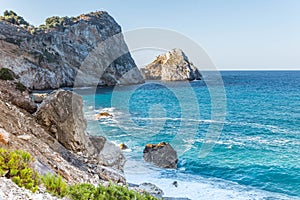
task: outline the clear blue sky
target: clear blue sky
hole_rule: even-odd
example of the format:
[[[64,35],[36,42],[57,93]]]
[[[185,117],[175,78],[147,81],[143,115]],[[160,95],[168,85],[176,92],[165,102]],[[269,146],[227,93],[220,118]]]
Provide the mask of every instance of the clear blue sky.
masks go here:
[[[41,24],[47,17],[55,15],[62,16],[76,16],[82,13],[99,10],[105,10],[109,12],[122,27],[124,31],[145,27],[157,27],[171,29],[179,32],[193,39],[205,49],[216,65],[220,69],[296,69],[300,70],[300,0],[208,0],[204,1],[200,0],[181,1],[173,0],[153,0],[149,1],[137,0],[107,0],[103,1],[55,0],[48,1],[40,0],[0,0],[0,12],[9,9],[14,10],[32,24],[37,25]]]

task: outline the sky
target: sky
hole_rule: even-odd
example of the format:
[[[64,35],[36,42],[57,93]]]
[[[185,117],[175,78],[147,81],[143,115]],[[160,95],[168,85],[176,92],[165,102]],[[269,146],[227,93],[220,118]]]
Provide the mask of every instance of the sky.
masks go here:
[[[233,70],[235,69],[246,70],[250,69],[255,70],[300,70],[300,0],[189,0],[185,1],[181,0],[154,0],[148,1],[144,0],[105,0],[101,1],[57,0],[46,1],[36,0],[0,0],[0,12],[2,13],[6,10],[13,10],[23,17],[29,22],[34,25],[42,24],[46,18],[54,15],[61,16],[77,16],[83,13],[99,10],[106,10],[121,25],[123,32],[146,27],[154,27],[173,30],[182,34],[192,39],[205,50],[219,70]]]

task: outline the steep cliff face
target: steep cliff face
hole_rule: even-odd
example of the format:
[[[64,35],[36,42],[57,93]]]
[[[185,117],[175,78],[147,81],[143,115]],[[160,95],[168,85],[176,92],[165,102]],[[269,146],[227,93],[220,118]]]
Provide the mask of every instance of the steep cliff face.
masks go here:
[[[72,18],[64,18],[61,23],[51,28],[41,29],[34,32],[27,31],[23,27],[9,23],[4,21],[0,21],[0,68],[8,68],[14,71],[19,77],[20,82],[32,89],[44,89],[57,88],[65,86],[87,86],[129,84],[142,83],[144,80],[130,54],[121,32],[121,28],[107,12],[95,12]]]
[[[160,55],[151,63],[144,68],[140,69],[146,79],[151,80],[177,81],[189,80],[197,80],[201,79],[201,75],[197,68],[194,66],[192,62],[190,62],[188,58],[182,50],[178,49],[172,49],[172,50],[168,52],[165,54]]]

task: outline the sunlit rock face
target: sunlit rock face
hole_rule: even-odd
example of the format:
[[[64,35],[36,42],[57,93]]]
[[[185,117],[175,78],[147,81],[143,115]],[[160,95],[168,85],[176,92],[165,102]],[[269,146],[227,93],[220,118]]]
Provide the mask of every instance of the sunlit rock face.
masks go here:
[[[24,29],[24,28],[4,21],[0,21],[0,68],[9,68],[18,75],[20,82],[29,88],[34,89],[50,89],[69,86],[106,86],[124,84],[134,84],[144,82],[143,78],[129,52],[121,32],[121,28],[111,16],[107,12],[99,11],[81,15],[77,17],[67,18],[60,24],[52,28],[39,29],[33,33]]]
[[[142,72],[145,79],[152,80],[175,81],[184,81],[199,80],[201,79],[201,75],[197,68],[192,63],[181,49],[173,49],[165,54],[164,54],[157,56],[157,58],[151,63],[144,68],[141,69]]]

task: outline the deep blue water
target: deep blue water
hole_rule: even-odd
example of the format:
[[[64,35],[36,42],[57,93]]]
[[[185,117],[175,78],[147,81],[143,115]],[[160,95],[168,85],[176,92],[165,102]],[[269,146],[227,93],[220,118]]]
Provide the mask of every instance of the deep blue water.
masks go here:
[[[148,82],[142,85],[134,86],[124,86],[116,88],[98,88],[95,94],[92,90],[84,89],[79,92],[83,97],[85,104],[85,113],[88,119],[88,130],[90,134],[103,135],[117,143],[126,143],[132,151],[125,153],[127,158],[147,167],[154,168],[145,164],[142,159],[142,152],[145,144],[166,141],[171,143],[174,148],[180,152],[178,170],[165,170],[155,169],[161,178],[167,178],[185,181],[190,181],[191,177],[199,177],[204,180],[211,180],[211,184],[222,181],[229,184],[236,184],[243,188],[238,190],[256,190],[269,192],[264,198],[282,198],[271,194],[282,194],[286,197],[293,199],[300,196],[300,71],[221,71],[225,91],[226,99],[223,106],[219,101],[217,107],[226,107],[225,121],[212,120],[212,115],[225,114],[218,110],[212,111],[212,97],[208,89],[217,91],[223,86],[219,84],[212,85],[209,89],[205,81],[183,82]],[[210,125],[224,125],[219,139],[211,142],[215,145],[206,157],[200,158],[199,153]],[[94,120],[94,114],[102,111],[107,111],[113,114],[113,118]],[[129,165],[128,170],[132,170]],[[185,180],[185,176],[190,178]]]

